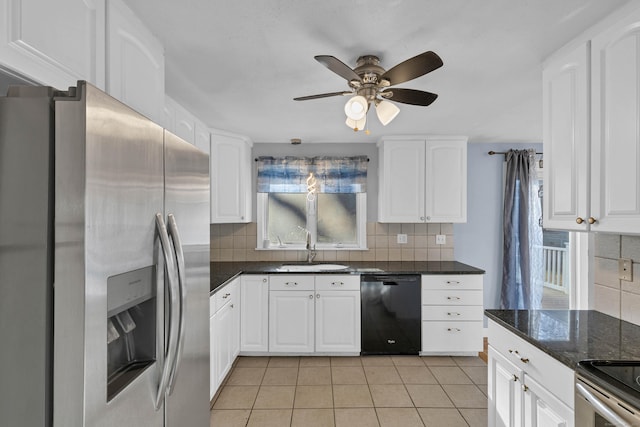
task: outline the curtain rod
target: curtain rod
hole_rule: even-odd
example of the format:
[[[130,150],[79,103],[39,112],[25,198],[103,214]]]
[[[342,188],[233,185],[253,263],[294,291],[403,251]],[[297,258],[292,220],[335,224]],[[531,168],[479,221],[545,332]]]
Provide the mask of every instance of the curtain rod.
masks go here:
[[[507,152],[503,152],[489,151],[488,154],[491,155],[501,154],[505,155],[509,153]],[[539,155],[543,155],[543,152],[537,152],[534,154]]]
[[[259,160],[259,158],[257,157],[253,159],[255,160],[253,161],[258,162]],[[367,157],[366,161],[369,162],[370,162],[370,158]],[[338,157],[340,156],[336,156],[334,157]],[[348,155],[347,157],[349,157]]]

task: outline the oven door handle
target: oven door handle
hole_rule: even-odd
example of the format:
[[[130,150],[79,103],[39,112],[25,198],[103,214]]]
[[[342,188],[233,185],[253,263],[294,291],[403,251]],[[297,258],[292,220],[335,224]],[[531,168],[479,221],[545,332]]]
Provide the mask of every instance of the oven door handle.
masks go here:
[[[613,411],[592,393],[584,386],[580,383],[576,383],[576,388],[580,395],[581,395],[589,402],[596,412],[604,418],[609,422],[617,426],[624,427],[631,427],[631,425],[623,419],[617,414]]]

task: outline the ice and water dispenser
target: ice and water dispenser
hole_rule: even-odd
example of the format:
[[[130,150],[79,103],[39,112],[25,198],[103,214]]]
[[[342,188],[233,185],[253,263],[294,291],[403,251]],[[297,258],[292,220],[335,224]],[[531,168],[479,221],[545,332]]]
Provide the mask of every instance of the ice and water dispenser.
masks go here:
[[[143,268],[109,277],[107,283],[107,400],[109,401],[114,397],[156,360],[156,315],[157,309],[155,289],[155,266],[150,266]]]

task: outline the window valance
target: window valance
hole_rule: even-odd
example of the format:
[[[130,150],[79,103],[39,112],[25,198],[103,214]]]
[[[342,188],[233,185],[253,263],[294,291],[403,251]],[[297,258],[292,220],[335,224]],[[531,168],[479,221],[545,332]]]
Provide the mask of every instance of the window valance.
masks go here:
[[[265,156],[257,158],[257,192],[266,193],[272,192],[295,193],[308,193],[309,179],[312,173],[315,180],[315,191],[322,193],[361,193],[366,192],[366,185],[368,160],[366,156],[342,157],[269,157]]]

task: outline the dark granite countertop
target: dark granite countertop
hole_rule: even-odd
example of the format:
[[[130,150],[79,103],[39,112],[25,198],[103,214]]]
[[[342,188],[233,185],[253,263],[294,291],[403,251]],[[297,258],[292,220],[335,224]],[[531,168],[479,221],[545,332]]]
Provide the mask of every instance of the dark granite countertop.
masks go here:
[[[583,360],[640,360],[640,326],[626,322],[594,310],[485,310],[485,315],[489,318],[574,370],[579,362]]]
[[[278,271],[278,267],[284,264],[303,264],[293,262],[280,261],[276,262],[212,262],[210,272],[210,292],[214,293],[216,289],[231,279],[240,274],[347,274],[382,273],[395,273],[442,274],[484,274],[484,270],[455,261],[378,262],[318,262],[318,264],[329,263],[348,265],[349,269],[317,272],[288,272]]]

